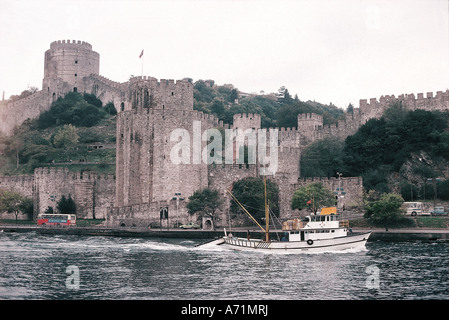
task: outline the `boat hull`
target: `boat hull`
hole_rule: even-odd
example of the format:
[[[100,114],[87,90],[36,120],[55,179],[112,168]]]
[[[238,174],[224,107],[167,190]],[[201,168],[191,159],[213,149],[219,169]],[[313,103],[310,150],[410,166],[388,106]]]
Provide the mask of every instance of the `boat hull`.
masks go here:
[[[235,250],[252,251],[267,251],[271,252],[276,251],[287,251],[293,253],[298,252],[317,253],[321,252],[340,251],[355,249],[363,249],[371,233],[370,231],[365,233],[361,233],[330,239],[318,239],[310,241],[281,241],[265,242],[265,241],[241,238],[228,237],[224,237],[225,242],[223,245]]]

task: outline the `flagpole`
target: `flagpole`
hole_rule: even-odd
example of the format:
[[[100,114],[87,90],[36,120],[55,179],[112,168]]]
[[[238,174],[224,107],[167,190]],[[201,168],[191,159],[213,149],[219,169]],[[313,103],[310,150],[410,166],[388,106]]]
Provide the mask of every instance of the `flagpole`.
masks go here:
[[[140,55],[139,56],[140,59],[142,59],[141,74],[143,78],[143,65],[144,59],[143,61],[144,57],[143,59],[144,51],[145,50],[142,50]]]

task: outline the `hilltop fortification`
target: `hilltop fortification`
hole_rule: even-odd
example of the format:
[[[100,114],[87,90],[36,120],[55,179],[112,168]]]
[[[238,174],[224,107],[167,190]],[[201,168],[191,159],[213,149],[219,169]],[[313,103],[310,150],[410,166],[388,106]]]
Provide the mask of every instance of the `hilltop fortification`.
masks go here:
[[[53,200],[64,195],[71,194],[77,204],[80,217],[91,218],[106,218],[107,224],[114,226],[140,226],[159,225],[162,220],[161,209],[168,208],[171,223],[193,221],[201,218],[188,214],[186,206],[188,199],[195,191],[208,187],[216,189],[225,197],[233,182],[248,177],[257,177],[266,166],[257,159],[254,163],[246,164],[239,163],[237,140],[232,141],[232,164],[216,157],[212,163],[204,161],[216,151],[207,149],[209,139],[208,132],[244,132],[265,138],[266,145],[257,145],[256,150],[265,150],[267,156],[274,156],[276,168],[269,176],[279,187],[281,218],[289,217],[294,213],[291,208],[291,199],[296,188],[308,183],[319,181],[333,190],[344,187],[347,193],[340,205],[359,202],[363,190],[361,178],[346,177],[340,180],[317,177],[301,181],[299,168],[301,151],[314,141],[328,137],[344,138],[355,133],[368,119],[380,117],[393,101],[400,101],[408,109],[449,110],[449,91],[437,93],[435,97],[430,93],[425,97],[421,94],[415,99],[414,95],[384,96],[379,99],[360,100],[360,106],[345,114],[345,119],[333,125],[323,125],[323,116],[311,113],[298,115],[296,128],[270,128],[261,130],[261,116],[257,114],[235,114],[232,125],[225,125],[214,116],[193,110],[193,84],[187,80],[157,79],[148,76],[135,77],[122,84],[99,75],[100,57],[88,42],[78,41],[54,41],[45,53],[44,76],[41,90],[25,98],[0,107],[0,131],[12,135],[15,126],[19,125],[29,118],[33,119],[49,108],[52,102],[69,92],[92,93],[105,103],[113,102],[118,112],[116,124],[116,177],[97,175],[93,173],[72,173],[65,169],[36,169],[34,176],[12,178],[0,177],[0,187],[13,189],[34,198],[35,214],[55,205]],[[224,203],[216,220],[217,225],[228,225],[229,198]],[[269,137],[276,137],[273,145]]]

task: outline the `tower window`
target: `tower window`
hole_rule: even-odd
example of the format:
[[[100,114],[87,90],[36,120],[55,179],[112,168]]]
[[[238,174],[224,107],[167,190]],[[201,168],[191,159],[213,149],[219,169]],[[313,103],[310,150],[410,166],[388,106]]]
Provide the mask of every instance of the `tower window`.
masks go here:
[[[75,72],[75,77],[77,77],[77,74]]]
[[[78,60],[75,60],[75,64],[78,64]]]
[[[77,92],[77,87],[74,87],[73,90],[73,92]]]

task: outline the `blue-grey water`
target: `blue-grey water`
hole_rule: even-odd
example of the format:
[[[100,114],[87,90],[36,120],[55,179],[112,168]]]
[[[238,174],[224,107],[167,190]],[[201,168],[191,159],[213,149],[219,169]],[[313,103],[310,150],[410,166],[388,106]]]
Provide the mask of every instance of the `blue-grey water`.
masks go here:
[[[201,240],[103,237],[63,235],[44,235],[33,233],[4,233],[0,234],[0,299],[95,299],[165,299],[187,300],[206,299],[268,299],[272,300],[331,299],[360,300],[387,299],[428,299],[449,300],[449,243],[431,242],[368,242],[365,250],[356,252],[309,254],[292,254],[241,252],[232,251],[220,246],[214,249],[199,249],[195,247]]]

